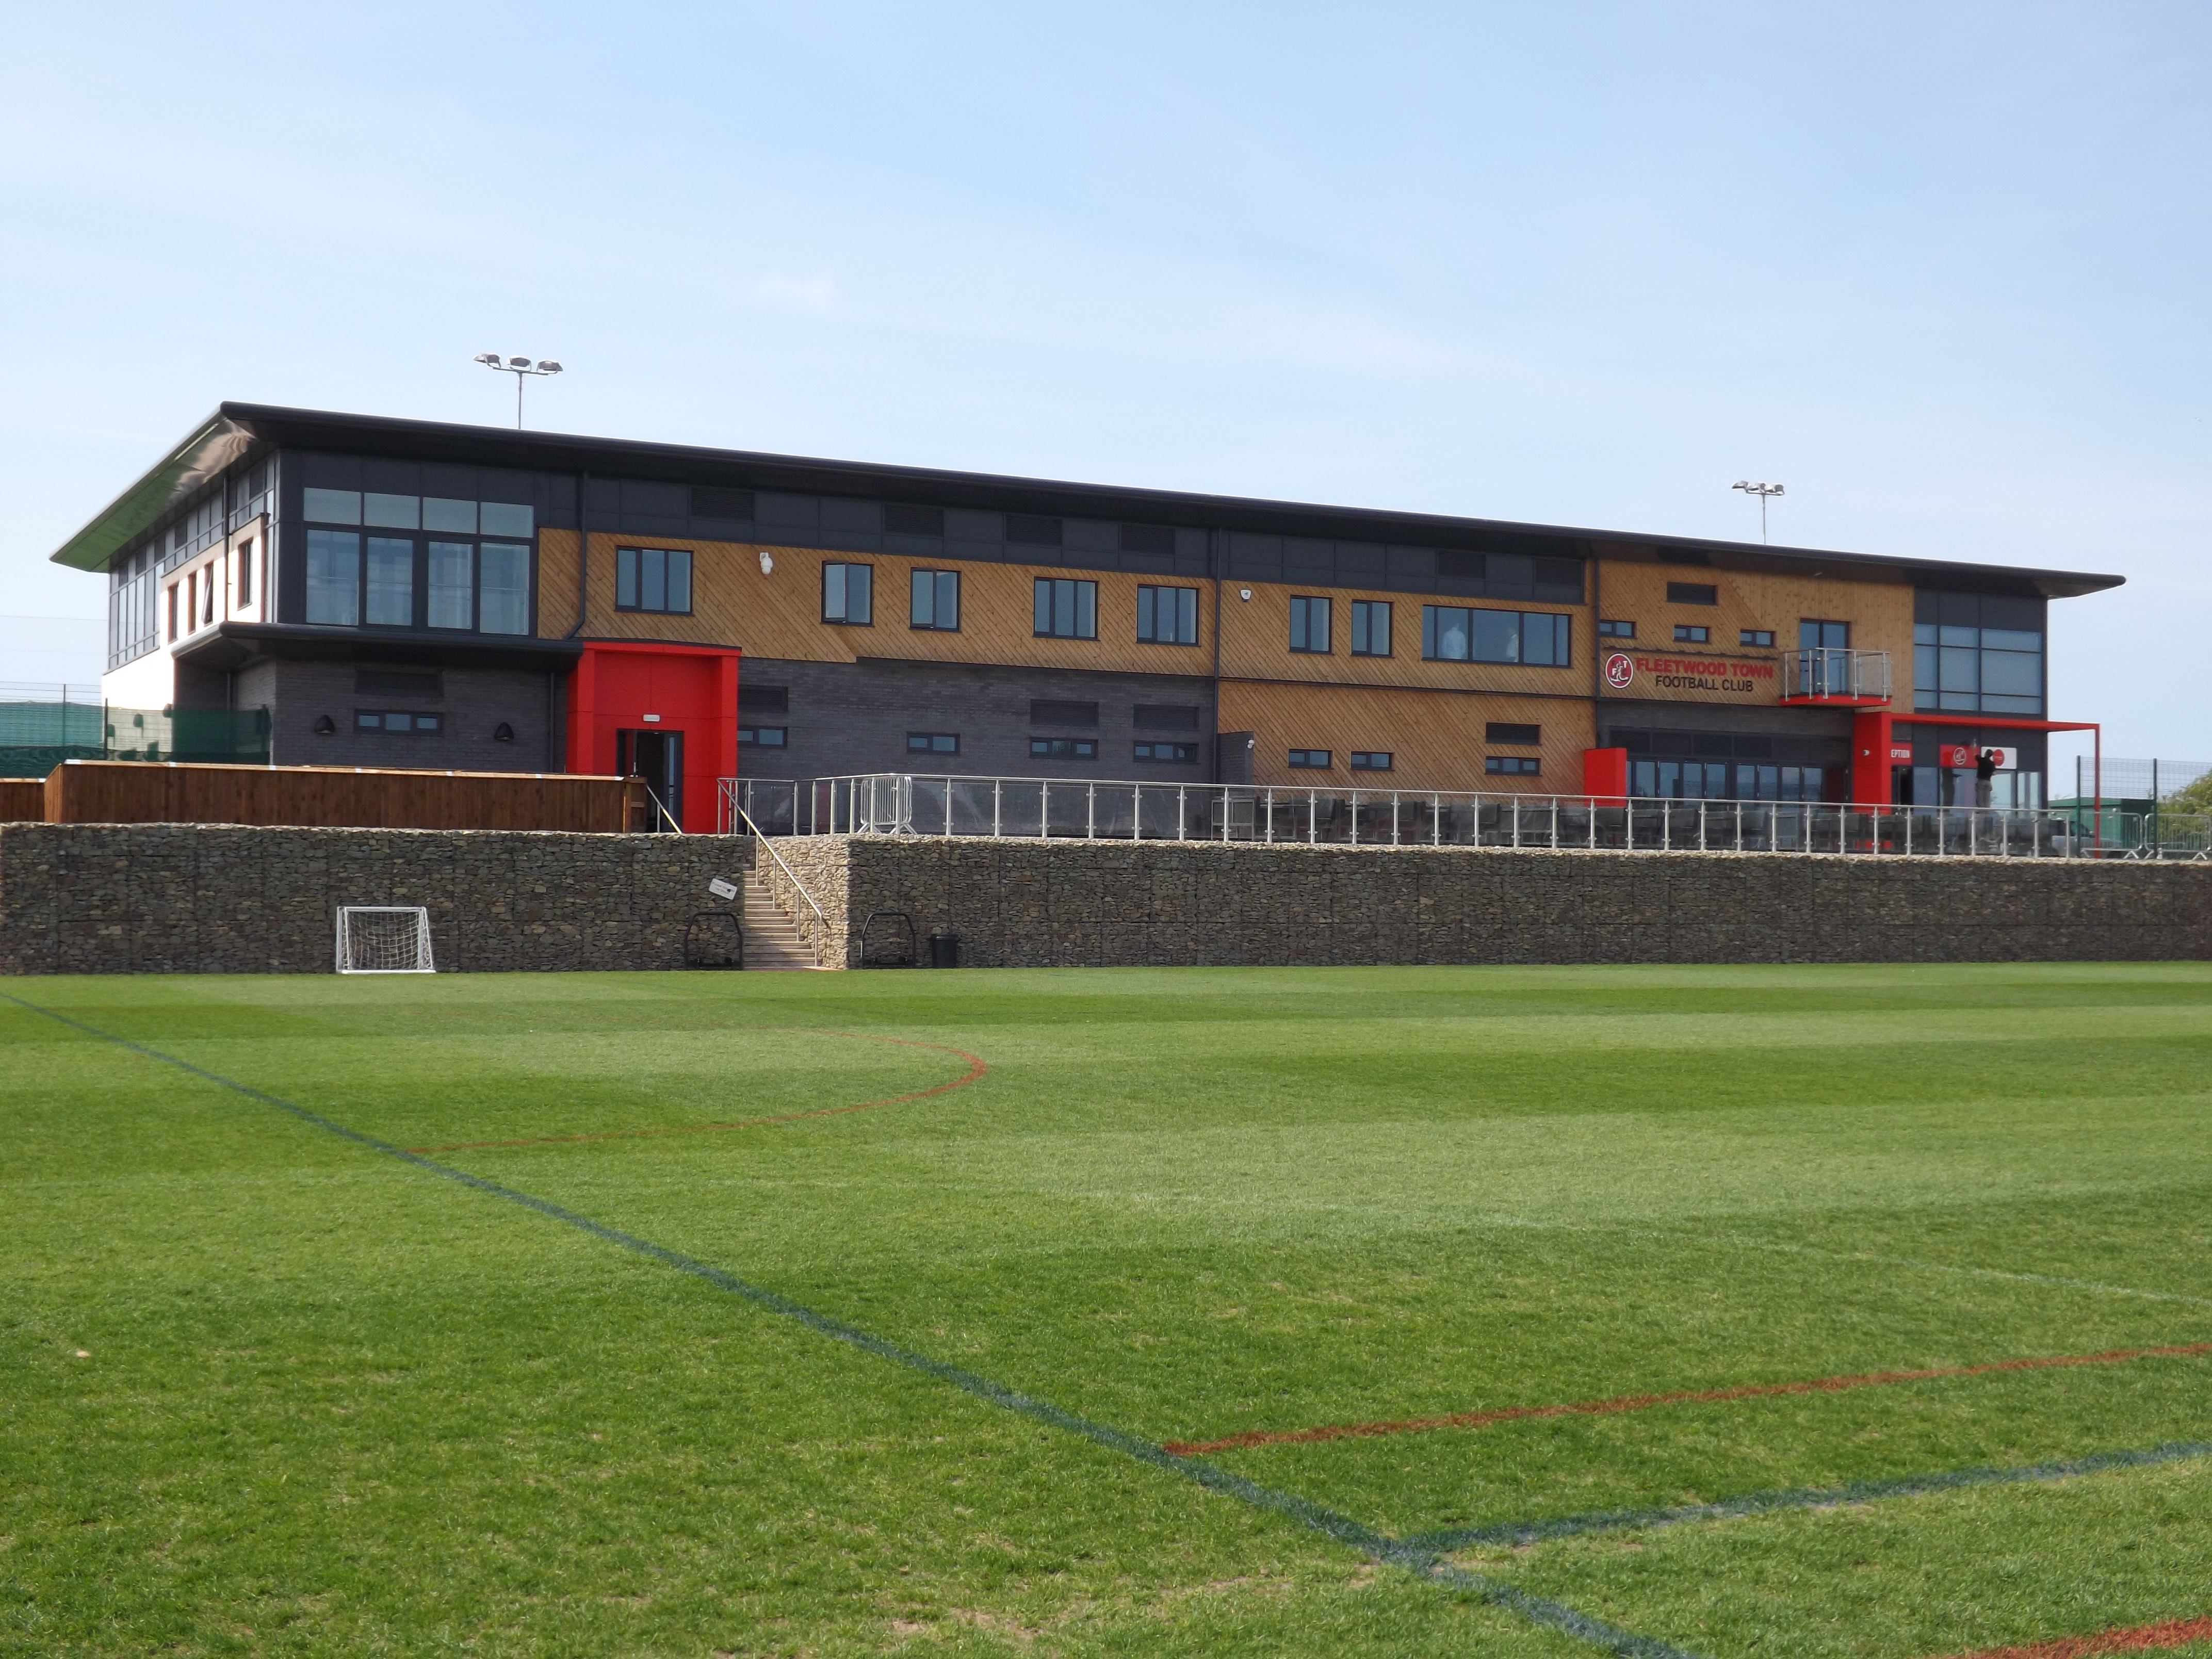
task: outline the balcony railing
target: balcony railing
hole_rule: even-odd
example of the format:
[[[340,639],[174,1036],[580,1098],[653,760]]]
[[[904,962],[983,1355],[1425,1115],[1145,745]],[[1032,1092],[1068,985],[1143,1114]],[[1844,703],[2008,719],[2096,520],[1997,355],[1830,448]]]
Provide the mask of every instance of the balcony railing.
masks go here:
[[[2153,839],[2108,811],[2093,840],[2081,819],[2063,810],[1859,806],[1831,803],[1600,798],[1425,791],[1382,791],[881,774],[811,780],[722,779],[721,826],[741,826],[739,807],[768,835],[842,834],[1397,847],[1480,847],[1551,850],[1680,851],[1994,858],[2207,858],[2212,822],[2165,814]]]
[[[1891,681],[1888,653],[1879,651],[1862,651],[1837,647],[1806,647],[1784,653],[1781,699],[1784,702],[1822,702],[1859,705],[1884,703],[1891,699]]]

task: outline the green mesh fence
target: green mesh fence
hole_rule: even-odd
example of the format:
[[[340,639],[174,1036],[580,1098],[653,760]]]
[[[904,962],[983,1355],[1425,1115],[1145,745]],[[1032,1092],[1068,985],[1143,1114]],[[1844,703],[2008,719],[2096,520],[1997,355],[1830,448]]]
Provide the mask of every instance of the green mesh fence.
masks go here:
[[[66,759],[106,759],[268,764],[270,757],[269,720],[266,710],[139,710],[84,702],[0,702],[0,777],[42,777]]]

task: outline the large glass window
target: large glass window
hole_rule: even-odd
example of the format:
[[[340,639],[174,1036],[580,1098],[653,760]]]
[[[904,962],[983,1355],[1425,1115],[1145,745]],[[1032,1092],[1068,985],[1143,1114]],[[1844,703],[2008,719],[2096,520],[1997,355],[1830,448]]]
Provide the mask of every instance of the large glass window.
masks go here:
[[[872,623],[872,567],[866,564],[830,562],[823,567],[823,620],[830,623],[867,627]]]
[[[1035,580],[1034,605],[1034,632],[1040,636],[1085,639],[1096,639],[1097,583],[1093,580],[1040,578]]]
[[[1197,589],[1141,584],[1138,588],[1137,635],[1138,641],[1189,646],[1197,643]],[[1134,526],[1123,526],[1125,533]]]
[[[372,537],[368,538],[367,623],[372,625],[408,627],[414,623],[414,543],[412,538]]]
[[[919,630],[956,631],[959,629],[960,577],[957,571],[916,569],[911,573],[910,626]]]
[[[1914,626],[1914,702],[1916,708],[2039,716],[2044,712],[2044,635],[2039,631],[1994,629],[1944,623],[1918,623]]]
[[[1439,605],[1423,605],[1423,657],[1427,659],[1570,666],[1570,617],[1553,613],[1525,613]]]
[[[357,532],[310,528],[307,533],[307,619],[310,623],[352,627],[358,624],[361,574],[361,538]],[[170,633],[175,635],[174,587],[171,591]]]
[[[688,615],[691,610],[692,554],[689,550],[655,548],[617,548],[617,609]]]
[[[1354,600],[1352,604],[1352,655],[1388,657],[1392,655],[1393,605],[1389,602]]]
[[[527,634],[530,629],[530,549],[527,544],[489,542],[481,544],[481,603],[480,631],[489,634]]]
[[[1293,653],[1330,653],[1332,647],[1332,600],[1326,597],[1293,596],[1290,602],[1290,648]]]
[[[440,629],[466,629],[474,626],[474,567],[476,549],[473,543],[433,540],[428,544],[428,626]]]

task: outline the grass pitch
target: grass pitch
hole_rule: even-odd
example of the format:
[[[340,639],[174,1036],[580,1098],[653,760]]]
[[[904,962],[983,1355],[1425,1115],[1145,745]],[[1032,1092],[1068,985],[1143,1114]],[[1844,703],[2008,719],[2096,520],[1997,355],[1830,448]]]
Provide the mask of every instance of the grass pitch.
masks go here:
[[[0,1034],[0,1652],[33,1654],[1076,1654],[1845,1656],[1926,1659],[2116,1632],[2173,1653],[2211,1652],[2212,1513],[2212,968],[2191,965],[1991,968],[1252,970],[8,981]]]

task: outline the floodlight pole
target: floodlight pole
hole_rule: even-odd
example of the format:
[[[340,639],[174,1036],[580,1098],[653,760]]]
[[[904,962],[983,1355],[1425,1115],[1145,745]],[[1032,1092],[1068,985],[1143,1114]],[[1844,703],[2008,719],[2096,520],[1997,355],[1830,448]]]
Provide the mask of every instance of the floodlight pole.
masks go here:
[[[1760,504],[1762,544],[1768,543],[1767,510],[1769,499],[1784,495],[1785,489],[1783,484],[1740,480],[1730,486],[1733,489],[1757,496]]]
[[[523,391],[525,377],[533,375],[553,375],[563,372],[560,362],[543,359],[533,365],[531,359],[525,356],[504,358],[498,353],[483,353],[472,360],[496,371],[513,374],[517,382],[516,423],[518,431],[523,428]]]

